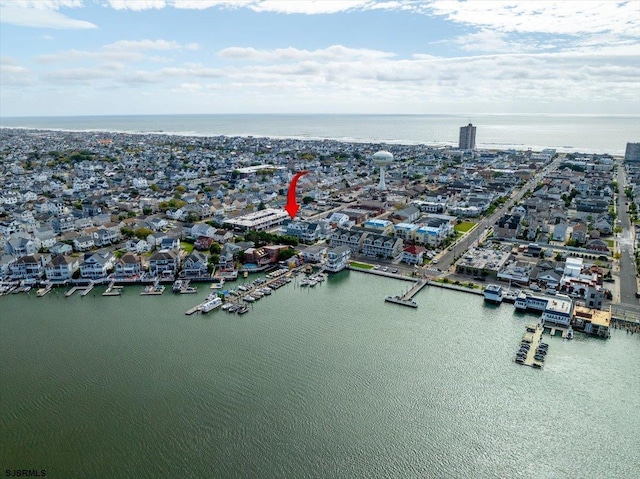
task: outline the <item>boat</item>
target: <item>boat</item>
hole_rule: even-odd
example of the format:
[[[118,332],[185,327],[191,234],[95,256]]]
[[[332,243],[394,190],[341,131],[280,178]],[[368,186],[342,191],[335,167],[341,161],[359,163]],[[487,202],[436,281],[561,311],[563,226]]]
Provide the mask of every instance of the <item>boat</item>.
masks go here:
[[[228,311],[229,313],[233,313],[235,312],[243,306],[237,305],[239,304],[232,303],[230,307],[229,306]]]
[[[243,299],[245,302],[249,302],[251,303],[255,301],[256,300],[253,296],[249,295],[247,295],[243,297]]]
[[[566,339],[573,339],[574,335],[574,332],[572,328],[570,327],[567,331],[566,335]]]
[[[246,278],[248,277],[248,272],[246,271],[243,272],[243,277]]]
[[[312,287],[313,287],[319,282],[315,279],[310,279],[309,282],[309,286]]]
[[[502,286],[494,284],[489,284],[484,291],[484,298],[486,302],[498,304],[502,303],[503,297],[503,290]]]
[[[242,285],[238,285],[238,290],[242,291],[246,291],[249,289],[246,286]]]
[[[183,287],[183,283],[182,280],[179,279],[173,282],[172,291],[175,293],[179,292],[182,288]]]
[[[307,278],[303,278],[300,283],[301,288],[302,287],[305,287],[310,285],[310,280]]]
[[[207,313],[217,308],[222,306],[222,301],[220,298],[216,297],[204,302],[202,305],[201,310],[203,313]]]
[[[246,305],[244,306],[240,306],[236,312],[238,313],[236,314],[244,314],[249,311],[249,309]]]

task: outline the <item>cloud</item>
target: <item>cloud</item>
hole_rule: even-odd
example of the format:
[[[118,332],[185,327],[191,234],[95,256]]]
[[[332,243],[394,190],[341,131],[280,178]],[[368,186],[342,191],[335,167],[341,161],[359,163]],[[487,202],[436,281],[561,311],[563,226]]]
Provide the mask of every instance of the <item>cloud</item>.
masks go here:
[[[19,87],[27,86],[33,83],[28,69],[20,65],[16,59],[8,57],[0,57],[0,85],[5,86],[21,86]]]
[[[424,4],[420,9],[426,13],[444,17],[453,22],[493,29],[504,32],[539,33],[574,35],[610,32],[638,37],[640,21],[637,1],[618,2],[612,1],[591,1],[575,0],[553,1],[546,0],[532,1],[514,1],[498,0],[477,2],[456,0],[437,0]]]
[[[94,51],[70,50],[52,54],[38,55],[37,60],[44,63],[59,62],[70,62],[87,60],[104,61],[133,62],[140,61],[147,59],[157,62],[169,60],[159,57],[145,57],[144,53],[150,51],[192,51],[200,49],[198,43],[191,43],[182,45],[175,41],[170,41],[162,39],[152,40],[145,39],[133,41],[127,40],[122,40],[109,44],[103,46],[100,50]]]
[[[293,47],[276,49],[269,50],[257,49],[249,47],[232,47],[226,48],[218,52],[219,57],[229,60],[260,62],[272,62],[305,61],[311,60],[324,61],[339,61],[358,60],[388,58],[395,56],[395,54],[381,51],[366,49],[356,49],[350,48],[340,45],[333,45],[326,48],[312,51],[294,48]]]
[[[71,18],[52,9],[42,8],[44,4],[54,3],[56,2],[44,2],[39,6],[30,6],[18,5],[15,3],[0,3],[0,22],[17,26],[41,28],[62,29],[88,29],[99,28],[95,24],[90,22]]]

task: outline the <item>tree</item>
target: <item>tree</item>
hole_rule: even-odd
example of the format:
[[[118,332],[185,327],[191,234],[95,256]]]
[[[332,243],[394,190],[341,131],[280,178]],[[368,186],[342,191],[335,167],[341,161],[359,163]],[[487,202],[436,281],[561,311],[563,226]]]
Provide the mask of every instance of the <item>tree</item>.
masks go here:
[[[145,239],[154,232],[149,228],[143,227],[139,228],[138,228],[134,231],[134,235],[138,238],[141,239]]]
[[[153,183],[150,187],[151,190],[155,192],[158,192],[160,190],[159,186],[155,183]]]
[[[304,196],[306,197],[303,197],[302,202],[306,205],[307,205],[315,201],[313,197],[308,196]]]
[[[125,238],[130,238],[134,236],[134,230],[131,228],[126,227],[122,227],[120,230],[122,236],[127,237]]]
[[[277,260],[280,261],[285,261],[293,256],[297,255],[296,254],[295,250],[291,249],[285,249],[280,251],[279,251],[277,255]]]
[[[212,254],[220,254],[221,250],[221,246],[217,243],[212,243],[209,248],[209,252]]]
[[[208,259],[208,263],[213,264],[218,264],[220,259],[218,254],[211,254]]]

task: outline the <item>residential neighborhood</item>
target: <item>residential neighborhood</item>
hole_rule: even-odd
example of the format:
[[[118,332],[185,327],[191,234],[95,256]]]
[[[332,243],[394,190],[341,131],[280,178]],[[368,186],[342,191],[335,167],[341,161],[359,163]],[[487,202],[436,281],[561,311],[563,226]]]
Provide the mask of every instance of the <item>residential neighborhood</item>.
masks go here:
[[[60,132],[3,128],[0,132],[0,252],[0,276],[6,284],[67,284],[71,281],[95,281],[187,278],[203,281],[248,268],[262,270],[285,261],[320,263],[328,272],[338,272],[356,259],[390,266],[408,274],[480,281],[493,280],[562,291],[584,300],[595,290],[598,298],[614,299],[610,283],[618,254],[616,235],[622,230],[617,221],[616,198],[624,193],[630,213],[637,214],[636,199],[640,170],[631,162],[624,163],[608,155],[559,154],[555,151],[474,151],[416,145],[395,145],[285,139],[143,135],[94,132]],[[289,183],[297,171],[308,171],[297,183],[297,199],[300,209],[294,219],[284,210]],[[381,186],[374,154],[382,149],[390,151],[385,183]],[[437,260],[447,252],[454,254],[450,265],[440,269]],[[616,173],[625,164],[629,183],[620,186]],[[474,239],[472,246],[455,251],[460,238]],[[482,227],[493,214],[497,220]]]

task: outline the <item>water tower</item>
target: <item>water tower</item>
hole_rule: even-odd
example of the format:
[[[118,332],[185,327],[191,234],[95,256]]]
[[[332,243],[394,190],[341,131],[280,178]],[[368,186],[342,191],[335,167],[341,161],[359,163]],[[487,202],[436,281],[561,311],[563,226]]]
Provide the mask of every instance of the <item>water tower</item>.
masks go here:
[[[381,192],[386,190],[385,177],[385,167],[391,163],[392,163],[394,159],[391,153],[383,150],[378,152],[373,155],[373,159],[374,163],[380,167],[380,179],[378,188]]]

